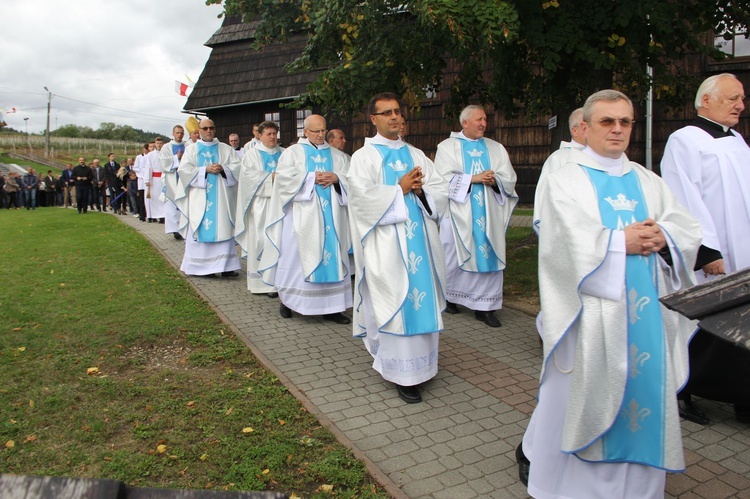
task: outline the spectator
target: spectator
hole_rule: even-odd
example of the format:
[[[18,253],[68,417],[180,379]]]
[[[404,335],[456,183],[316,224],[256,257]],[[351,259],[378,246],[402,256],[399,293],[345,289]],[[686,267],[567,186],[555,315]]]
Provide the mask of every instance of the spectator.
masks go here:
[[[18,202],[18,193],[20,190],[20,186],[18,182],[17,174],[15,172],[11,172],[5,180],[5,183],[3,187],[6,199],[5,205],[9,210],[13,205],[16,210],[19,209]]]
[[[27,210],[31,209],[36,210],[36,197],[40,182],[33,167],[28,169],[28,173],[22,177],[22,189],[24,193],[25,203]]]

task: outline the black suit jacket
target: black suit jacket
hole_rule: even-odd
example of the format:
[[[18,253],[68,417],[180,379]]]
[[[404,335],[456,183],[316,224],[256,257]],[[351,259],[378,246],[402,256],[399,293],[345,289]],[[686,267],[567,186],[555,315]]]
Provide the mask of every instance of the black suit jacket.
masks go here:
[[[104,167],[107,181],[110,186],[115,186],[117,179],[117,173],[120,167],[119,163],[114,162],[114,167],[108,162],[104,164]]]

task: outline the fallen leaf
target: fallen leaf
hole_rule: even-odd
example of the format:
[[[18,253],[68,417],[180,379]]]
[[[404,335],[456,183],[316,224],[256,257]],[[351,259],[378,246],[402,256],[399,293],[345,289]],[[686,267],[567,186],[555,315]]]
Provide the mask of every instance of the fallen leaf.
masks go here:
[[[14,448],[15,444],[16,443],[12,440],[8,440],[5,444],[5,446],[7,449],[11,449]]]
[[[29,400],[29,407],[32,408],[36,405],[35,404],[33,400]]]
[[[328,484],[324,484],[320,486],[320,489],[324,492],[331,492],[333,489],[333,485]]]
[[[24,443],[27,443],[36,441],[38,437],[35,435],[30,435],[25,438]]]
[[[18,351],[23,352],[26,350],[26,347],[20,347],[19,346]]]
[[[17,422],[16,420],[12,419],[10,419],[10,423],[12,424],[16,424]]]
[[[251,372],[245,375],[246,378],[250,378],[250,377],[254,376],[255,372]]]
[[[109,461],[109,462],[113,461],[113,458],[111,457],[104,457],[103,460],[105,461]]]
[[[285,425],[286,421],[285,423],[285,420],[279,419],[278,421],[280,425],[283,425],[281,426]]]
[[[21,328],[19,327],[15,328],[13,328],[12,331],[17,332],[21,331]]]
[[[60,283],[60,287],[65,287],[65,283]]]
[[[292,493],[290,497],[289,495],[289,499],[301,499],[301,497],[296,495],[296,493]]]
[[[180,458],[179,457],[178,455],[168,455],[169,460],[170,459],[174,459],[173,460]]]
[[[270,469],[266,469],[261,472],[263,473],[261,474],[266,475],[270,473]]]
[[[199,459],[202,461],[206,461],[208,458],[209,457],[208,454],[205,453],[201,455]]]
[[[99,368],[97,367],[91,367],[86,369],[86,374],[89,375],[94,375],[99,373]]]
[[[246,427],[242,429],[242,432],[248,434],[254,432],[254,429],[251,427]]]
[[[54,270],[53,268],[50,272],[50,274],[54,274]]]
[[[195,405],[195,401],[190,401],[187,403],[187,407],[193,407]]]
[[[225,412],[225,416],[227,416],[231,415],[234,411],[235,410],[231,407]]]
[[[167,450],[167,446],[163,444],[159,444],[156,449],[159,454],[163,454]]]

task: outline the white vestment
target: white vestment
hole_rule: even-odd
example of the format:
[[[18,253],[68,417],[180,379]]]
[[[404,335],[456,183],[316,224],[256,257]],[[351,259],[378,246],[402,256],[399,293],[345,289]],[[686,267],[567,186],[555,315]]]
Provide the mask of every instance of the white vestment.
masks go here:
[[[439,310],[444,310],[445,261],[438,233],[439,218],[447,206],[447,186],[431,161],[422,152],[399,139],[394,141],[378,136],[365,139],[365,145],[353,154],[348,176],[351,193],[350,212],[356,276],[353,335],[363,337],[366,348],[373,358],[373,368],[387,380],[403,386],[417,385],[434,377],[437,372],[439,333],[442,328],[442,318],[435,333],[406,336],[402,309],[409,293],[408,258],[406,251],[406,224],[408,213],[400,185],[384,185],[383,158],[374,145],[381,145],[394,149],[407,147],[415,167],[420,166],[424,175],[423,191],[430,209],[419,203],[425,224],[427,242],[431,252],[431,265]]]
[[[503,271],[506,261],[505,233],[513,210],[518,201],[515,186],[517,178],[505,149],[500,143],[486,138],[482,139],[489,154],[488,162],[494,173],[497,192],[491,186],[471,183],[472,173],[465,173],[465,160],[462,145],[478,141],[469,139],[461,132],[453,132],[450,137],[439,144],[435,158],[435,166],[442,177],[450,183],[448,210],[442,220],[440,228],[440,236],[446,258],[446,300],[477,311],[493,311],[502,307]],[[498,271],[479,272],[477,268],[477,246],[473,233],[474,225],[480,221],[474,219],[471,200],[474,196],[480,200],[479,204],[487,207],[483,230],[498,260]]]
[[[160,151],[155,149],[146,155],[143,162],[144,168],[144,179],[147,185],[146,204],[147,218],[156,219],[165,218],[165,214],[164,201],[162,197],[162,186],[163,188],[162,177],[163,173],[160,158]]]
[[[273,186],[273,177],[272,172],[266,171],[261,151],[271,155],[285,149],[278,147],[270,149],[261,144],[256,147],[246,150],[242,158],[239,182],[235,232],[235,238],[242,251],[242,256],[247,259],[247,288],[253,293],[267,293],[276,291],[274,287],[264,283],[258,271],[259,261],[262,254],[265,240],[265,231],[268,212]]]
[[[595,189],[582,165],[619,177],[632,171],[637,174],[649,218],[653,218],[665,234],[673,263],[671,267],[658,256],[657,291],[660,296],[694,284],[692,268],[700,241],[700,228],[696,220],[680,205],[660,178],[622,155],[624,161],[604,166],[584,152],[574,151],[565,165],[545,177],[541,196],[537,195],[535,203],[540,203],[544,213],[544,224],[539,233],[540,293],[544,318],[540,333],[544,341],[544,358],[537,406],[524,436],[523,449],[530,462],[529,493],[536,498],[625,498],[664,497],[665,471],[640,464],[602,462],[601,436],[611,428],[620,412],[631,363],[628,341],[629,295],[625,289],[625,238],[623,230],[611,230],[603,226]],[[665,354],[664,362],[666,431],[661,442],[655,442],[665,453],[665,468],[678,470],[684,467],[680,426],[675,394],[686,381],[688,372],[687,345],[695,324],[659,304],[662,316]]]
[[[275,287],[283,304],[289,308],[303,315],[319,315],[343,312],[352,305],[351,283],[348,256],[348,251],[351,245],[348,227],[347,205],[348,201],[348,187],[345,175],[349,167],[349,157],[327,144],[319,145],[317,149],[329,149],[333,162],[333,171],[339,178],[338,190],[331,184],[331,207],[333,216],[335,235],[338,239],[338,272],[341,282],[311,283],[309,278],[324,258],[324,233],[331,228],[325,226],[320,199],[315,188],[315,172],[308,172],[306,145],[311,144],[307,138],[301,138],[298,143],[286,148],[279,159],[267,216],[266,238],[258,268],[264,282]],[[252,148],[245,153],[252,153]]]
[[[179,165],[179,161],[173,147],[178,144],[173,140],[163,146],[159,152],[159,157],[163,171],[162,178],[162,183],[166,189],[163,188],[165,216],[165,234],[180,232],[187,224],[187,217],[178,210],[175,203],[175,199],[181,190],[179,186],[179,176],[178,171]],[[185,147],[187,147],[187,142],[181,142]]]
[[[581,151],[587,146],[576,141],[567,142],[562,140],[559,149],[551,154],[544,163],[540,173],[535,193],[535,197],[540,199],[545,196],[544,189],[546,182],[543,182],[544,178],[549,174],[556,171],[566,164],[571,153],[576,150]],[[541,206],[535,202],[532,220],[534,230],[538,232],[541,218]]]
[[[214,187],[218,190],[216,207],[219,215],[217,222],[217,242],[200,242],[196,234],[207,210],[207,176],[206,167],[198,156],[198,143],[188,145],[183,155],[179,170],[180,181],[176,203],[181,212],[188,214],[188,220],[185,249],[181,270],[189,275],[206,275],[237,270],[241,268],[234,241],[234,217],[236,205],[236,188],[240,165],[237,156],[231,147],[214,139],[213,142],[198,141],[205,145],[218,144],[218,163],[222,165],[225,177],[220,175],[220,179]]]
[[[146,166],[144,161],[146,156],[143,153],[135,157],[133,168],[136,174],[138,181],[138,190],[145,190],[145,174]],[[141,215],[145,217],[145,213]]]
[[[703,245],[722,253],[726,274],[750,267],[750,148],[742,137],[732,130],[732,136],[715,139],[708,133],[695,126],[687,126],[673,133],[668,139],[661,165],[662,176],[679,201],[699,220],[703,233]],[[702,270],[695,273],[699,283],[715,277],[704,278]]]

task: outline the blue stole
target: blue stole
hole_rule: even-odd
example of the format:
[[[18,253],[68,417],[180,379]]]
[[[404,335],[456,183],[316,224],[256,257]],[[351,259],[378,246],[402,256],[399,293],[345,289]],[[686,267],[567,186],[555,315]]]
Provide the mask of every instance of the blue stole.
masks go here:
[[[180,152],[184,153],[185,147],[185,143],[183,142],[179,144],[172,144],[172,155],[175,156]],[[177,177],[179,176],[178,169],[173,171],[165,171],[163,175],[168,175],[171,173]],[[167,186],[165,181],[161,191],[166,195],[167,191]]]
[[[217,226],[218,220],[218,211],[217,207],[218,199],[218,182],[222,181],[220,174],[207,174],[205,191],[206,199],[205,211],[202,220],[196,233],[197,240],[200,242],[217,242],[218,236]],[[206,145],[200,141],[196,143],[197,149],[197,156],[198,166],[202,167],[206,167],[219,162],[218,143]]]
[[[437,306],[432,268],[432,258],[427,238],[423,214],[418,204],[417,196],[411,191],[403,197],[410,217],[404,223],[407,238],[406,243],[408,261],[402,263],[406,265],[410,291],[399,309],[403,312],[405,336],[433,333],[439,330],[439,322],[440,311]],[[383,158],[383,183],[387,185],[396,185],[403,176],[414,168],[413,160],[407,146],[395,150],[383,145],[373,144]]]
[[[265,151],[258,149],[261,159],[263,166],[264,171],[271,173],[276,172],[277,165],[277,161],[282,151],[278,151],[275,153],[269,153]]]
[[[472,231],[474,243],[473,253],[475,257],[478,273],[495,272],[499,270],[499,260],[486,234],[487,207],[485,197],[485,189],[483,184],[471,184]],[[470,141],[459,138],[462,150],[464,173],[472,175],[481,173],[491,168],[489,162],[489,153],[483,138],[475,141]]]
[[[339,275],[339,242],[334,221],[331,203],[333,186],[327,188],[315,183],[315,190],[319,203],[324,223],[324,233],[323,254],[320,262],[310,275],[305,277],[306,281],[314,283],[335,283],[343,280]],[[306,163],[308,172],[333,172],[333,159],[329,148],[317,149],[309,144],[303,144],[307,159]]]
[[[602,437],[603,460],[607,462],[632,462],[664,469],[664,451],[666,391],[666,353],[662,317],[658,296],[658,291],[656,254],[652,254],[647,257],[640,255],[626,255],[626,283],[628,323],[628,377],[619,414],[610,428]],[[611,230],[621,230],[629,224],[648,218],[646,205],[636,173],[632,170],[621,177],[611,176],[604,172],[584,167],[596,191],[603,225]]]

